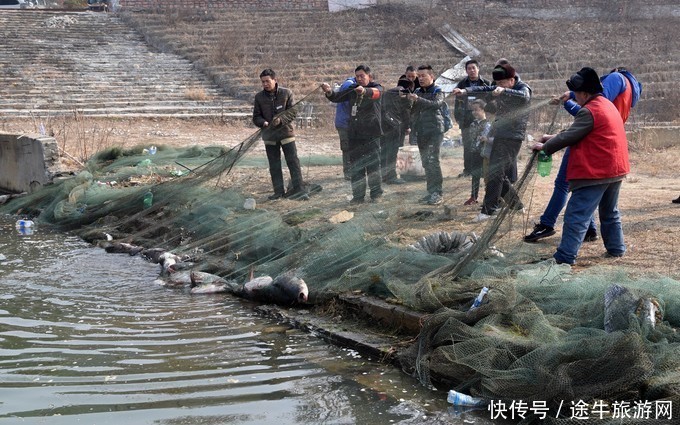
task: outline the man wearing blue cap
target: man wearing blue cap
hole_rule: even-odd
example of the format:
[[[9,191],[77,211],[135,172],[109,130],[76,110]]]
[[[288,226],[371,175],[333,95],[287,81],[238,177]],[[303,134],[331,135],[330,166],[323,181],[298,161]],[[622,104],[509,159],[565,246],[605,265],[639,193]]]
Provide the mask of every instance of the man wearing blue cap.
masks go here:
[[[554,257],[557,263],[575,264],[577,255],[586,234],[591,216],[597,208],[599,212],[602,238],[609,257],[622,257],[626,250],[618,205],[618,200],[621,183],[630,169],[626,136],[622,118],[615,105],[602,95],[603,87],[595,70],[586,66],[567,80],[567,86],[574,94],[575,101],[580,107],[571,126],[563,132],[556,135],[545,135],[532,148],[550,154],[570,146],[570,157],[567,165],[566,176],[572,193],[565,212],[562,238]]]

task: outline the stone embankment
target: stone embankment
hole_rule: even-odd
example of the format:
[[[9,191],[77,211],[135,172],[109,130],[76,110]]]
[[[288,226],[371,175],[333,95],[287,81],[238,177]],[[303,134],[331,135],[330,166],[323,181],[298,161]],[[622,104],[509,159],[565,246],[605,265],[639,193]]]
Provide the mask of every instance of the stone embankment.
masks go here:
[[[85,116],[130,117],[171,116],[191,117],[202,116],[240,116],[249,113],[250,105],[226,97],[221,89],[195,68],[191,62],[175,54],[155,51],[148,47],[143,37],[112,14],[85,12],[3,11],[0,15],[0,83],[0,117],[40,117],[79,113]]]

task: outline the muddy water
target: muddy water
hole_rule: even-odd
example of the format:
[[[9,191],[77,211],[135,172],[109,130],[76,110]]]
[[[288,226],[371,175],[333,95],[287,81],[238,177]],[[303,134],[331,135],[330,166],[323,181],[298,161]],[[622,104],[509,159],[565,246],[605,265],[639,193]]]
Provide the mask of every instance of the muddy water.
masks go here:
[[[252,306],[230,296],[191,296],[151,284],[158,274],[158,266],[128,255],[108,254],[71,236],[51,232],[40,226],[29,236],[16,231],[14,222],[0,217],[0,424],[28,423],[33,424],[303,424],[463,423],[463,418],[448,412],[444,393],[429,391],[396,369],[365,358],[353,351],[328,345],[321,340],[254,314]]]

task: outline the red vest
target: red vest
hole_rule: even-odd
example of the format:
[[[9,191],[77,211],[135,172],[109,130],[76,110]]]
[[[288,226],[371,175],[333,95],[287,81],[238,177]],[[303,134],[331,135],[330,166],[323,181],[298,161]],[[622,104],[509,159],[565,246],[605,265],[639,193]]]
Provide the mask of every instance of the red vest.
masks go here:
[[[625,124],[629,116],[632,105],[632,90],[631,85],[627,78],[622,74],[624,82],[626,87],[623,93],[620,94],[612,101],[616,108],[619,112]]]
[[[580,179],[603,179],[617,177],[626,175],[630,170],[627,141],[623,123],[620,113],[612,103],[602,96],[597,96],[586,103],[583,107],[588,109],[593,117],[593,130],[578,143],[570,147],[570,156],[567,168],[567,180]]]

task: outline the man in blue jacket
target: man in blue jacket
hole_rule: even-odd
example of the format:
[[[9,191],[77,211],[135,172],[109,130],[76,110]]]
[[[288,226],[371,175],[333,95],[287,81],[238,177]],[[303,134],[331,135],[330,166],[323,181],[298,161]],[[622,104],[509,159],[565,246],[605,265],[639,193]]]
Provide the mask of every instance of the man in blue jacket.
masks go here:
[[[350,180],[349,140],[348,131],[351,106],[348,100],[347,101],[336,103],[335,126],[339,136],[340,144],[342,155],[343,173],[345,180]],[[356,84],[356,80],[355,77],[349,77],[342,83],[338,89],[338,91],[343,91],[347,89],[352,85]]]
[[[609,74],[602,76],[600,80],[603,88],[603,96],[611,101],[616,107],[625,123],[629,116],[631,108],[637,104],[642,91],[642,86],[631,73],[624,68],[619,67],[612,70]],[[543,214],[531,233],[523,238],[525,242],[535,242],[543,238],[551,236],[556,233],[554,229],[557,219],[567,202],[569,187],[566,177],[566,171],[570,153],[570,148],[566,148],[562,161],[554,183],[554,190]],[[574,101],[574,92],[567,91],[554,101],[563,101],[565,110],[574,117],[582,106]],[[597,230],[593,216],[590,223],[583,242],[591,242],[598,239]]]

